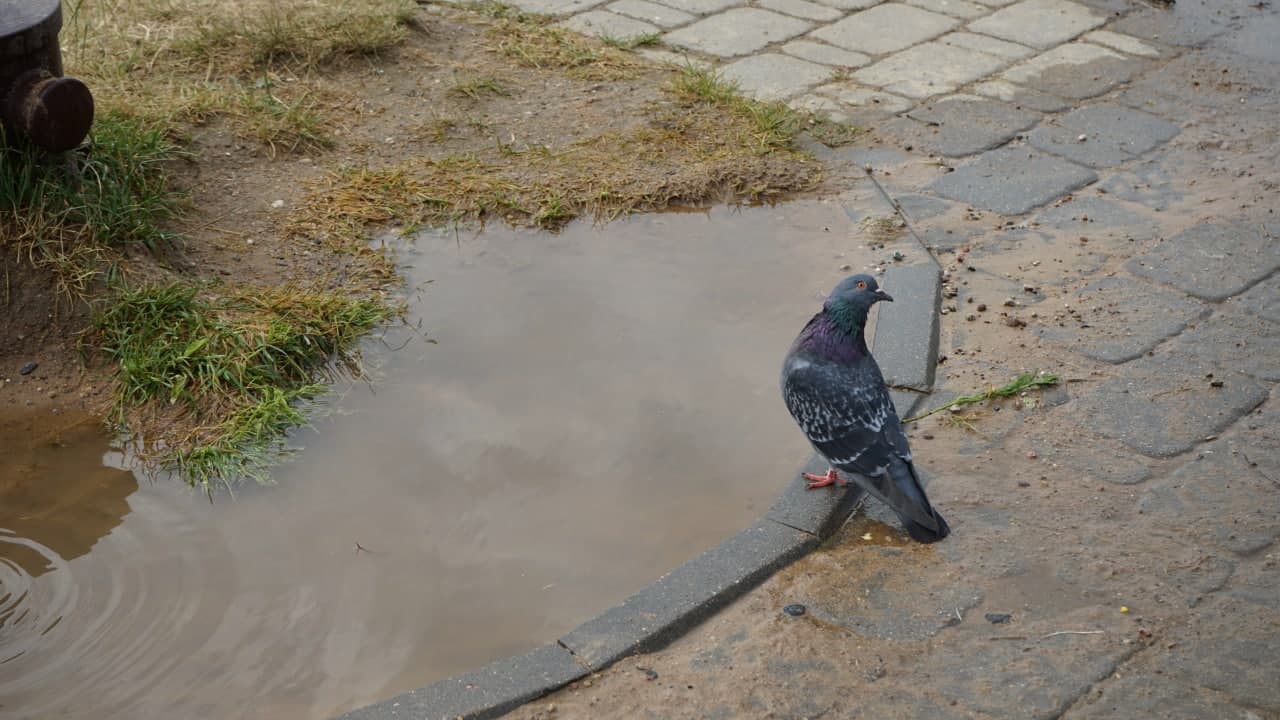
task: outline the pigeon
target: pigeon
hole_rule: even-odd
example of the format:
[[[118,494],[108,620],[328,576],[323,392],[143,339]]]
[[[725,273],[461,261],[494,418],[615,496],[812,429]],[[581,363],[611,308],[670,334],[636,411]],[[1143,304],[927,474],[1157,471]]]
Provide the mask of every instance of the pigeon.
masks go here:
[[[865,342],[864,331],[868,313],[875,302],[892,300],[870,275],[858,274],[842,280],[826,300],[822,310],[811,319],[797,337],[786,356],[781,375],[782,392],[788,410],[818,453],[830,464],[827,475],[804,474],[810,489],[833,485],[848,485],[838,472],[849,474],[855,483],[895,511],[911,538],[922,543],[936,542],[948,536],[950,528],[930,504],[913,465],[909,445],[880,370]]]

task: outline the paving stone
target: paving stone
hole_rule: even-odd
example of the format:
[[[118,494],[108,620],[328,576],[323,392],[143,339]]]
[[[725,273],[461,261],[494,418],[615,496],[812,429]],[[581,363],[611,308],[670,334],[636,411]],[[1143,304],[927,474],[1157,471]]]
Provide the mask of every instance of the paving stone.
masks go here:
[[[843,16],[843,12],[837,9],[804,0],[757,0],[757,6],[792,16],[823,22],[833,21]]]
[[[1179,127],[1155,116],[1131,108],[1105,103],[1081,108],[1038,128],[1029,135],[1029,142],[1035,147],[1064,156],[1078,163],[1098,168],[1118,165],[1168,141],[1179,133]]]
[[[1229,593],[1231,597],[1238,598],[1268,609],[1276,613],[1280,613],[1280,563],[1273,558],[1261,566],[1250,566],[1236,578]]]
[[[1237,298],[1239,305],[1244,311],[1275,323],[1280,323],[1280,277],[1272,276],[1256,285],[1248,291]]]
[[[1044,112],[1057,112],[1070,107],[1069,103],[1061,98],[1001,80],[990,80],[970,87],[970,91],[978,95],[1006,102],[1017,107],[1023,107],[1033,110]]]
[[[1001,297],[1013,296],[1029,305],[1043,300],[1043,293],[1027,294],[1022,290],[1027,284],[1037,288],[1052,287],[1075,288],[1085,282],[1105,266],[1110,257],[1105,242],[1063,242],[1060,234],[1029,228],[997,229],[982,236],[973,245],[968,256],[977,269],[978,277],[984,273],[982,259],[993,256],[997,258],[998,267],[1011,268],[1010,280],[1015,286]]]
[[[768,100],[787,99],[831,78],[832,68],[778,53],[766,53],[742,58],[722,68],[721,73],[726,80],[737,83],[742,91],[757,98]]]
[[[816,2],[843,10],[860,10],[868,8],[883,2],[885,0],[815,0]]]
[[[1151,240],[1159,235],[1160,227],[1158,222],[1139,213],[1122,203],[1103,196],[1075,196],[1070,200],[1043,211],[1034,219],[1040,226],[1068,232],[1075,237],[1088,237],[1091,241],[1101,236],[1129,240]]]
[[[1182,7],[1173,12],[1166,9],[1153,8],[1143,9],[1128,14],[1114,23],[1111,29],[1142,38],[1185,47],[1197,47],[1228,30],[1233,23],[1230,11],[1224,12],[1225,2],[1184,2]]]
[[[695,15],[645,0],[619,0],[606,7],[610,11],[648,22],[663,28],[668,29],[689,23],[696,19]]]
[[[464,717],[480,719],[496,718],[520,705],[588,674],[588,669],[578,662],[571,653],[559,645],[551,644],[536,649],[524,655],[499,660],[479,670],[439,682],[341,716],[340,720],[389,720],[417,718],[444,718]]]
[[[927,42],[897,53],[854,73],[855,80],[865,84],[879,86],[897,94],[915,98],[923,98],[946,93],[997,70],[1007,64],[1006,60],[980,52],[937,42]]]
[[[1259,379],[1280,381],[1280,326],[1233,308],[1215,315],[1177,338],[1171,346],[1171,351],[1208,362],[1216,362]]]
[[[1028,641],[992,641],[992,636],[1012,634],[993,629],[972,630],[948,642],[947,652],[931,652],[922,661],[913,661],[912,672],[928,678],[931,691],[944,699],[989,718],[1021,718],[1044,720],[1062,717],[1067,708],[1099,682],[1112,675],[1123,662],[1137,650],[1137,645],[1123,645],[1120,638],[1132,632],[1114,612],[1106,613],[1099,607],[1060,614],[1038,622],[1022,624],[1014,634],[1028,636]],[[1096,636],[1058,636],[1038,642],[1034,640],[1064,628],[1100,629],[1104,632]]]
[[[1234,716],[1246,719],[1272,717],[1280,710],[1280,663],[1275,663],[1275,649],[1280,646],[1280,616],[1271,611],[1236,600],[1205,609],[1197,618],[1196,634],[1164,652],[1164,675],[1175,682],[1212,689],[1230,698],[1237,704],[1258,710],[1266,714],[1250,713]]]
[[[664,0],[662,4],[667,5],[679,10],[696,15],[703,15],[718,12],[727,8],[740,4],[741,0]]]
[[[1063,720],[1111,720],[1115,718],[1152,718],[1167,717],[1175,708],[1177,720],[1222,720],[1229,717],[1245,720],[1249,717],[1243,708],[1233,704],[1221,693],[1173,681],[1159,674],[1142,672],[1135,674],[1130,670],[1121,676],[1102,683],[1098,693],[1091,693],[1083,698],[1081,704],[1074,706],[1063,716]]]
[[[928,639],[955,622],[955,613],[970,610],[982,601],[982,593],[975,583],[968,583],[943,572],[930,572],[923,567],[913,582],[904,582],[900,575],[881,568],[903,553],[902,549],[894,547],[867,548],[871,567],[830,568],[811,584],[806,594],[796,599],[807,606],[809,615],[819,621],[841,627],[863,636],[904,642]],[[933,569],[944,560],[937,558]]]
[[[1004,144],[1020,132],[1034,125],[1040,118],[1039,114],[1017,109],[1005,104],[974,96],[953,95],[913,110],[894,124],[879,127],[880,132],[913,144],[917,147],[949,157],[958,157],[978,153]]]
[[[1157,211],[1165,210],[1184,196],[1174,186],[1174,174],[1169,168],[1170,157],[1157,155],[1108,176],[1098,186],[1099,190],[1133,203],[1143,205]]]
[[[963,19],[969,19],[979,17],[989,12],[989,8],[963,0],[905,0],[909,4],[933,12],[944,14]]]
[[[873,109],[878,112],[887,115],[897,114],[915,107],[913,101],[886,92],[870,88],[860,87],[845,83],[836,83],[817,88],[818,92],[832,97],[843,104],[859,108]]]
[[[755,8],[736,8],[704,19],[666,34],[663,39],[671,45],[725,57],[744,55],[755,52],[772,43],[783,41],[807,31],[812,26],[808,22],[776,13]]]
[[[968,32],[956,31],[938,38],[937,42],[980,52],[1011,60],[1018,60],[1035,54],[1036,50],[1026,46]]]
[[[659,32],[659,27],[639,20],[609,12],[593,10],[575,15],[558,24],[580,34],[626,40]]]
[[[1202,304],[1181,294],[1140,281],[1122,277],[1106,277],[1086,285],[1071,297],[1071,306],[1078,314],[1064,321],[1061,326],[1043,325],[1034,328],[1036,334],[1089,357],[1109,363],[1121,363],[1142,356],[1166,339],[1180,332],[1209,314],[1209,309]]]
[[[1071,99],[1084,99],[1100,95],[1129,80],[1140,65],[1138,61],[1106,48],[1086,43],[1069,43],[1055,48],[1011,68],[1000,75],[1003,80],[1031,86],[1043,92]]]
[[[1276,43],[1280,35],[1280,15],[1272,15],[1265,17],[1252,17],[1241,29],[1220,37],[1213,42],[1215,46],[1267,63],[1280,64],[1280,43]]]
[[[870,62],[870,58],[866,55],[841,49],[827,44],[805,40],[795,40],[780,47],[782,51],[793,56],[812,62],[836,67],[851,68],[862,67]]]
[[[889,385],[928,392],[933,386],[938,349],[938,310],[941,299],[941,269],[932,262],[923,264],[891,267],[886,273],[882,286],[895,297],[894,302],[880,305],[876,322],[876,334],[881,339],[874,344],[874,353]],[[892,342],[886,342],[884,338],[892,338]]]
[[[1026,147],[1004,147],[986,153],[934,181],[929,187],[930,191],[947,198],[963,202],[1004,215],[1021,215],[1098,179],[1096,174],[1086,168]]]
[[[1162,55],[1161,51],[1156,47],[1131,36],[1106,30],[1099,30],[1088,33],[1083,36],[1082,40],[1132,55],[1156,58]]]
[[[912,222],[927,219],[942,215],[954,208],[954,204],[931,196],[912,193],[897,195],[895,199],[901,209]]]
[[[854,14],[836,23],[820,28],[812,33],[813,37],[852,51],[875,55],[897,51],[937,36],[953,28],[959,22],[955,18],[896,3],[891,3],[876,6]]]
[[[1011,41],[1044,49],[1049,48],[1072,39],[1085,32],[1105,23],[1105,17],[1085,6],[1065,0],[1024,0],[970,24],[970,30]]]
[[[587,10],[602,4],[606,0],[512,0],[512,5],[527,12],[548,15],[562,15],[580,12]]]
[[[789,100],[788,106],[797,110],[812,112],[824,117],[833,122],[844,123],[850,123],[851,119],[846,107],[828,97],[808,93]],[[815,146],[826,148],[820,143],[814,141]]]
[[[990,7],[994,7],[996,8],[1006,6],[1018,1],[1019,0],[972,0],[975,2]]]
[[[1217,365],[1165,354],[1135,360],[1120,367],[1113,377],[1100,383],[1072,404],[1071,419],[1086,429],[1120,441],[1149,457],[1168,457],[1186,451],[1205,439],[1220,432],[1267,398],[1267,388],[1246,376],[1231,372]],[[1212,387],[1206,376],[1210,372],[1223,387]]]
[[[1125,266],[1130,272],[1156,280],[1203,299],[1218,301],[1239,293],[1280,268],[1280,242],[1276,241],[1280,222],[1264,226],[1245,220],[1237,224],[1218,222],[1201,223],[1167,239],[1148,254],[1131,259]]]
[[[1280,112],[1280,96],[1274,89],[1280,86],[1280,64],[1254,62],[1240,56],[1214,50],[1201,50],[1185,53],[1134,82],[1134,89],[1147,90],[1177,99],[1183,107],[1171,119],[1178,120],[1185,115],[1185,106],[1189,105],[1214,110],[1230,107],[1236,113],[1269,111]]]
[[[1093,436],[1063,438],[1061,433],[1055,432],[1046,437],[1034,439],[1031,444],[1041,461],[1056,464],[1073,472],[1081,472],[1095,479],[1117,485],[1135,485],[1143,482],[1151,477],[1151,470],[1143,459],[1117,443]]]
[[[819,542],[814,535],[762,518],[751,526],[657,580],[619,605],[586,622],[560,639],[560,643],[572,652],[578,660],[593,669],[600,669],[629,654],[649,651],[662,647],[736,597],[749,590],[776,570],[812,549]]]
[[[1165,531],[1174,530],[1203,547],[1217,546],[1243,557],[1250,557],[1270,547],[1280,536],[1280,515],[1274,511],[1275,483],[1251,466],[1251,462],[1269,452],[1280,438],[1275,429],[1267,431],[1248,431],[1215,441],[1200,448],[1193,459],[1181,466],[1165,480],[1154,482],[1138,499],[1137,506],[1146,521]]]

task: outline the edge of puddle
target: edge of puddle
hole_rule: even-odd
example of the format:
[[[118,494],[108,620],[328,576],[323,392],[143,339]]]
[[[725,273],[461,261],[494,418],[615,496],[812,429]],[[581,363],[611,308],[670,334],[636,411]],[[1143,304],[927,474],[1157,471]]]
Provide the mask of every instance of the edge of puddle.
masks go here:
[[[810,493],[798,479],[801,472],[824,472],[827,464],[815,455],[791,479],[774,505],[750,526],[661,577],[621,603],[592,618],[555,641],[532,650],[344,714],[337,720],[388,720],[406,718],[465,718],[479,720],[497,717],[631,655],[659,650],[799,557],[809,553],[841,527],[865,497],[856,486]],[[906,342],[877,352],[878,361],[890,367],[890,382],[913,390],[891,390],[899,416],[908,417],[932,387],[938,350],[941,270],[935,263],[889,267],[882,284],[895,295],[895,302],[879,305],[873,348],[880,337],[906,338]]]

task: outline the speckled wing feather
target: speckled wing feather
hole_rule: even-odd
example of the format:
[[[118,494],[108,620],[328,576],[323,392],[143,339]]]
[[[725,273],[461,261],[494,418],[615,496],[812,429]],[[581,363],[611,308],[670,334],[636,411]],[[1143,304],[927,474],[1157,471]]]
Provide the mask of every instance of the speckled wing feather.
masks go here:
[[[869,356],[849,365],[827,362],[797,353],[786,360],[783,375],[783,396],[789,411],[815,448],[835,469],[856,475],[853,479],[870,493],[906,517],[932,530],[939,530],[940,522],[924,495],[911,462],[909,446],[879,368]]]

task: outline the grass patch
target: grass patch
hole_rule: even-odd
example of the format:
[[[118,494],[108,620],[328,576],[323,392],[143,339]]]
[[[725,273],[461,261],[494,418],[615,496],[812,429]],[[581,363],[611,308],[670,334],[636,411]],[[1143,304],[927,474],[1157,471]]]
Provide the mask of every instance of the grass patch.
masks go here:
[[[480,76],[457,81],[451,86],[449,91],[454,94],[464,96],[476,100],[481,99],[484,95],[507,96],[512,93],[494,76]]]
[[[63,39],[65,65],[93,88],[99,111],[133,116],[172,132],[183,122],[199,123],[214,117],[225,117],[242,137],[258,140],[275,152],[319,149],[330,145],[321,129],[329,123],[304,91],[286,97],[268,87],[265,92],[243,90],[258,80],[296,79],[354,58],[377,57],[402,43],[413,25],[417,7],[415,0],[369,0],[355,4],[327,0],[251,0],[215,2],[204,0],[84,0],[68,3]]]
[[[676,73],[663,101],[639,109],[646,121],[631,129],[602,132],[557,149],[535,144],[521,147],[497,141],[491,151],[411,160],[380,169],[343,168],[311,187],[289,223],[294,236],[324,239],[344,247],[361,248],[368,225],[396,222],[409,226],[500,218],[514,225],[529,225],[553,230],[582,215],[605,218],[634,211],[723,197],[753,201],[811,185],[820,179],[820,164],[795,148],[795,137],[809,126],[806,116],[780,103],[751,101],[714,73],[690,67]]]
[[[620,38],[608,35],[601,35],[599,39],[606,45],[624,50],[630,50],[640,47],[656,45],[660,42],[661,32],[651,32]]]
[[[974,404],[1001,397],[1010,397],[1032,389],[1057,385],[1060,381],[1059,376],[1041,371],[1036,373],[1026,373],[1019,376],[1012,381],[1000,387],[993,387],[984,392],[970,395],[961,395],[942,405],[917,416],[903,420],[904,423],[915,422],[948,409],[965,405]]]
[[[85,151],[69,153],[47,153],[36,148],[5,150],[4,162],[0,167],[0,244],[11,244],[36,267],[52,269],[62,293],[80,298],[88,293],[95,279],[108,269],[107,261],[113,253],[137,244],[153,250],[173,237],[163,226],[163,222],[174,215],[182,197],[169,187],[163,166],[182,154],[163,131],[117,113],[109,113],[97,119]]]
[[[620,42],[597,41],[552,25],[554,18],[526,14],[501,3],[470,3],[467,7],[494,20],[487,32],[495,50],[510,57],[520,64],[530,68],[560,70],[575,78],[587,80],[613,80],[629,76],[638,65],[637,61],[622,48]]]
[[[306,423],[301,404],[324,391],[323,380],[360,375],[357,338],[396,315],[396,310],[378,299],[358,299],[291,286],[263,289],[202,288],[180,283],[123,290],[94,318],[92,344],[117,364],[112,420],[129,427],[131,418],[172,408],[190,416],[181,433],[145,439],[144,455],[159,466],[179,472],[189,483],[207,488],[214,484],[229,485],[240,478],[266,479],[266,466],[279,452],[285,430]]]

